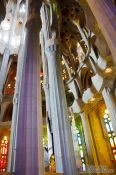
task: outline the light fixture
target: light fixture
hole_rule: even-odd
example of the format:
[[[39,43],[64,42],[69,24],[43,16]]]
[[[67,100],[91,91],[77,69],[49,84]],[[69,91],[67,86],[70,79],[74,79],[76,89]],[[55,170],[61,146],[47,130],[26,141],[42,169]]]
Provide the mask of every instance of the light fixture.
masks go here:
[[[112,71],[112,69],[110,68],[106,68],[105,71],[105,73],[111,73]]]
[[[6,135],[5,137],[4,135],[4,140],[8,140]]]
[[[106,114],[104,114],[104,118],[107,119],[108,117],[108,115]]]
[[[105,113],[108,114],[109,114],[109,113],[108,109],[105,109]]]
[[[78,49],[80,47],[80,43],[78,41],[77,45]]]
[[[40,77],[43,77],[43,72],[41,72],[40,75]]]
[[[72,92],[69,88],[68,92]]]
[[[64,60],[62,60],[62,65],[64,65]]]
[[[93,96],[90,100],[91,102],[95,101],[95,98]]]
[[[11,84],[8,84],[9,89],[11,86]]]

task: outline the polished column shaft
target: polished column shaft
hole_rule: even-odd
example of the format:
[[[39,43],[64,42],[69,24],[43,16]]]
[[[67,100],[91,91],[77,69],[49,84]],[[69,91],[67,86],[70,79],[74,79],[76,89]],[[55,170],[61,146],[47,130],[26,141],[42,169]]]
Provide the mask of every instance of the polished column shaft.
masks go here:
[[[63,169],[64,174],[70,175],[77,174],[76,169],[76,165],[75,161],[74,150],[71,135],[70,125],[68,120],[66,104],[65,98],[65,94],[63,85],[62,76],[60,65],[60,60],[58,60],[57,55],[56,49],[56,45],[51,45],[46,50],[48,61],[49,76],[50,94],[50,101],[52,112],[51,110],[52,120],[53,133],[54,139],[54,143],[55,157],[57,165],[59,165],[58,169],[61,169],[61,164]],[[59,154],[58,146],[61,150],[61,155],[57,154],[58,152]]]
[[[41,10],[42,28],[43,36],[45,45],[45,54],[47,59],[48,67],[49,82],[50,96],[50,103],[52,122],[52,126],[54,142],[54,150],[55,154],[56,170],[58,172],[62,172],[66,175],[77,175],[78,173],[76,167],[76,163],[75,159],[74,150],[71,133],[71,130],[68,118],[67,108],[66,101],[65,93],[63,84],[61,66],[61,61],[58,56],[58,51],[59,53],[58,46],[58,41],[56,37],[56,33],[55,29],[53,30],[52,31],[51,23],[53,22],[52,15],[55,16],[55,11],[53,12],[51,8],[51,4],[49,4],[43,3]]]
[[[28,21],[27,26],[27,31],[26,46],[24,58],[23,75],[22,77],[21,88],[19,107],[18,124],[17,135],[16,156],[15,171],[15,175],[43,175],[44,173],[43,153],[43,149],[42,124],[42,114],[41,97],[40,76],[41,60],[39,54],[39,35],[40,21],[38,17],[33,15],[31,19]]]

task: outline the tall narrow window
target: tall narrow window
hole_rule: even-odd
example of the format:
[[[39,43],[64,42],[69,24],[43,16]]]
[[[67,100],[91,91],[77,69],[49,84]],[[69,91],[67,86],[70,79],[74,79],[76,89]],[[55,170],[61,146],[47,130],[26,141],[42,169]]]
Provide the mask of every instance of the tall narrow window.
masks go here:
[[[79,115],[76,119],[75,117],[76,131],[77,137],[79,148],[80,155],[81,159],[81,163],[82,171],[86,171],[86,160],[87,156],[86,152],[85,139],[83,129],[81,118]]]
[[[2,172],[6,171],[7,164],[8,150],[8,140],[6,136],[5,135],[0,144],[0,171]]]
[[[85,152],[83,143],[81,134],[78,128],[76,130],[78,142],[79,146],[81,159],[82,169],[84,172],[86,169],[86,165],[85,156]]]
[[[104,120],[106,128],[108,135],[109,140],[113,154],[115,162],[116,162],[116,137],[114,132],[113,129],[109,114],[109,111],[106,109],[105,108],[104,115]]]

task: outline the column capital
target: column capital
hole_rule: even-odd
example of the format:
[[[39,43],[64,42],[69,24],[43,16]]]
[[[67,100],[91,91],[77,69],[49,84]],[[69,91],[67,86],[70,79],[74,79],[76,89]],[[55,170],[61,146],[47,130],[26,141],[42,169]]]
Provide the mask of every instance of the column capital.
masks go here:
[[[13,104],[18,104],[19,96],[19,94],[17,93],[15,94],[14,95],[13,100]]]
[[[8,44],[6,44],[4,52],[6,54],[10,54],[10,49]]]
[[[55,39],[53,38],[49,38],[51,39],[46,40],[45,47],[47,51],[56,51],[56,45],[58,45],[58,41],[55,37]]]

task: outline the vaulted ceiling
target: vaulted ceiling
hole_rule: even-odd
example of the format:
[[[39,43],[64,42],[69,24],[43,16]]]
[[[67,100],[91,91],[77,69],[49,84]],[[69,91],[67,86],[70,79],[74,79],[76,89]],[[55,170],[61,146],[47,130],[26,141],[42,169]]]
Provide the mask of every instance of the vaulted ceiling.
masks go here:
[[[80,43],[82,47],[86,54],[86,46],[83,41],[82,43],[82,37],[75,23],[79,23],[82,28],[87,29],[94,33],[94,37],[91,38],[92,46],[93,44],[94,51],[100,52],[101,55],[105,58],[111,55],[109,48],[98,25],[96,20],[89,7],[86,1],[87,0],[57,0],[59,8],[60,14],[60,29],[61,43],[61,47],[62,55],[66,58],[67,62],[67,66],[69,66],[69,69],[72,77],[76,75],[75,74],[79,66],[79,62],[77,50],[77,44]],[[91,76],[93,76],[92,72],[88,69],[83,68],[80,72],[81,76],[80,77],[81,83],[83,87],[77,87],[78,95],[80,99],[81,97],[82,93],[80,89],[86,90],[87,88],[91,86]],[[7,78],[4,90],[4,93],[9,93],[12,89],[14,92],[15,81],[14,77],[16,76],[16,64],[12,64],[11,68],[9,70],[9,74]],[[5,15],[5,5],[7,1],[8,0],[0,0],[0,22],[4,19]],[[63,74],[64,82],[68,82],[69,78],[68,71],[67,73],[67,68],[63,62],[62,68],[63,66]],[[74,100],[70,93],[69,92],[67,93],[66,91],[67,101],[71,102]]]

